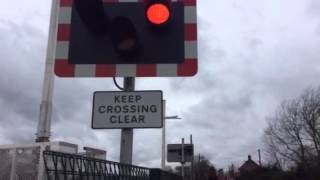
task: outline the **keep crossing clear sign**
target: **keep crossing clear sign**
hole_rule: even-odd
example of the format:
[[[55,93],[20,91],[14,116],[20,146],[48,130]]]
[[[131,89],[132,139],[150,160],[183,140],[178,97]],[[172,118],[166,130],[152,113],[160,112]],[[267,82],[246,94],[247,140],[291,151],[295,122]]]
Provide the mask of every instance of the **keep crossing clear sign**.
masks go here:
[[[131,92],[117,91],[101,91],[94,93],[93,103],[92,124],[92,129],[111,129],[134,128],[161,128],[163,119],[163,109],[162,100],[163,98],[162,91],[135,91]]]

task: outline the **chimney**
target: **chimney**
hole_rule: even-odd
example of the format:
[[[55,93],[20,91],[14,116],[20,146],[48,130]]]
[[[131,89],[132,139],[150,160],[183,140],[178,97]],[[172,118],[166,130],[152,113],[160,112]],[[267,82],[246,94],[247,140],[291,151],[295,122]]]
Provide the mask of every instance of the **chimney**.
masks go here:
[[[248,155],[248,160],[251,161],[252,160],[251,155]]]

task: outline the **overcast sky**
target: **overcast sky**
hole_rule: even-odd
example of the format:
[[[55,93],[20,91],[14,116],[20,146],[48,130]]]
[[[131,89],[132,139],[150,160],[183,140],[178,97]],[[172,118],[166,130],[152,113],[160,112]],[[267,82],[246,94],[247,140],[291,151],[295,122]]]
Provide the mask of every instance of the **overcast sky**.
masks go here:
[[[232,163],[239,165],[251,154],[256,161],[258,148],[264,151],[262,137],[266,122],[265,118],[272,115],[282,100],[296,97],[307,87],[320,85],[320,0],[198,0],[199,44],[199,73],[193,78],[137,78],[136,90],[162,90],[167,101],[167,115],[179,115],[183,120],[172,120],[167,122],[167,131],[168,143],[180,143],[180,138],[185,137],[188,143],[189,134],[194,134],[195,152],[207,156],[217,167],[224,167]],[[34,142],[42,88],[51,1],[35,0],[0,0],[0,144],[23,143]],[[109,78],[92,79],[88,78],[74,79],[55,78],[53,119],[52,124],[52,140],[63,141],[105,149],[108,151],[108,159],[119,161],[120,130],[94,130],[90,129],[93,92],[101,90],[117,90]],[[160,167],[161,130],[140,130],[134,131],[134,164],[156,167]]]

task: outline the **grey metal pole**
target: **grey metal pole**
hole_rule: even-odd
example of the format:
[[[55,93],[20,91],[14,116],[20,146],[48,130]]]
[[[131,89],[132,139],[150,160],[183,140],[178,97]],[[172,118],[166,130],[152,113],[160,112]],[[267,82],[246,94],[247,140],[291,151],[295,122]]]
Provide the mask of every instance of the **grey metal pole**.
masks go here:
[[[185,155],[184,150],[184,138],[182,138],[182,147],[181,152],[182,150],[181,154],[182,152],[181,168],[181,175],[183,178],[184,180],[185,174],[184,169],[185,157],[184,153]]]
[[[192,153],[191,166],[191,174],[190,172],[191,176],[191,180],[193,180],[193,176],[194,172],[193,173],[194,169],[194,166],[193,168],[194,164],[194,153]],[[193,138],[191,133],[190,138],[190,144],[193,145]],[[193,150],[194,152],[194,149]]]
[[[46,57],[44,77],[42,95],[42,101],[41,99],[39,118],[36,136],[36,142],[48,142],[50,137],[51,122],[52,110],[52,98],[54,83],[54,74],[53,70],[55,54],[55,50],[57,35],[58,7],[58,3],[61,1],[56,0],[52,0],[50,20],[49,35],[47,45],[47,53]]]
[[[133,129],[129,128],[131,129],[122,129],[121,132],[121,137],[120,156],[120,162],[123,163],[128,164],[132,164],[133,143]],[[135,87],[135,78],[133,77],[125,77],[124,80],[124,91],[134,91]]]
[[[165,119],[166,115],[166,102],[167,101],[163,100],[163,120],[162,135],[162,150],[161,165],[161,169],[163,170],[165,169],[166,149],[166,134],[165,136],[166,130],[166,117]]]

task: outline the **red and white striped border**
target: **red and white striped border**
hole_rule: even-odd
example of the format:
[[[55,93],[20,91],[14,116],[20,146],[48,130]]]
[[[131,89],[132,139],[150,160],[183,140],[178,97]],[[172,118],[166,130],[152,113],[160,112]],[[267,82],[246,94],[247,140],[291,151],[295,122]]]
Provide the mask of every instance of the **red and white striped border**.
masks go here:
[[[81,65],[69,64],[68,61],[69,41],[70,35],[71,11],[73,3],[73,0],[60,0],[59,11],[57,41],[55,63],[54,69],[56,75],[62,77],[164,77],[187,76],[192,76],[196,74],[198,69],[197,54],[197,19],[196,0],[171,0],[174,1],[183,1],[185,6],[185,62],[181,64],[103,64]],[[149,0],[104,0],[104,2],[144,2]]]

